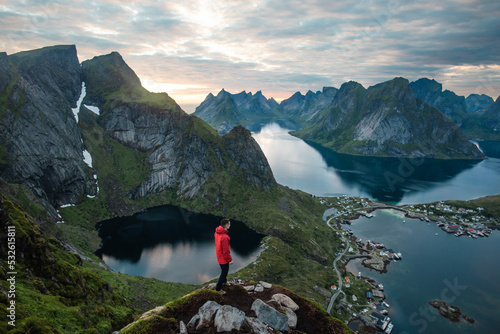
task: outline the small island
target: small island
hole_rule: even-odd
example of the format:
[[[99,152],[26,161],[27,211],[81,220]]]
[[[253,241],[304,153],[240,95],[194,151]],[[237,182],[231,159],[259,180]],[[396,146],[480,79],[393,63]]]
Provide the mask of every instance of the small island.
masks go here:
[[[460,322],[462,318],[472,324],[476,322],[474,319],[462,313],[462,311],[458,307],[450,305],[443,301],[439,300],[434,300],[428,303],[438,310],[439,314],[453,322]]]

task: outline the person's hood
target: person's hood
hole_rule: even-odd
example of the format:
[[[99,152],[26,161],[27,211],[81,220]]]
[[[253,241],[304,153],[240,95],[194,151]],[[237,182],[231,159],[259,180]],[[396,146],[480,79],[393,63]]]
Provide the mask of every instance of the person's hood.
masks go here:
[[[220,225],[220,226],[217,227],[215,231],[215,233],[220,234],[226,234],[229,232],[227,231],[223,228],[224,227]]]

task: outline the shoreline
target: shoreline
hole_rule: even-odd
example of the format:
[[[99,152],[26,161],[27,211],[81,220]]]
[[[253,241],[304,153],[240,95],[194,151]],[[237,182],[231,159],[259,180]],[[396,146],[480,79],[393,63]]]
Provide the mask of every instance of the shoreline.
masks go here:
[[[487,237],[494,229],[499,230],[498,221],[495,217],[487,218],[481,215],[481,209],[477,210],[455,208],[443,202],[417,205],[395,205],[373,201],[357,197],[350,197],[344,196],[340,197],[321,199],[328,201],[336,201],[345,211],[339,211],[338,206],[324,202],[329,208],[325,211],[324,220],[346,237],[348,243],[346,247],[352,247],[355,251],[343,257],[339,264],[341,270],[368,283],[373,292],[377,292],[379,285],[373,277],[362,276],[360,272],[356,274],[356,269],[348,268],[351,261],[358,261],[365,268],[376,271],[382,274],[387,273],[390,262],[397,261],[394,257],[388,257],[387,247],[379,243],[371,241],[363,242],[353,234],[353,232],[343,225],[350,225],[352,220],[356,220],[363,216],[369,218],[373,217],[373,212],[377,210],[394,210],[400,212],[408,219],[418,219],[426,223],[435,222],[444,232],[452,233],[449,226],[464,233],[455,236],[466,235],[474,238]],[[388,312],[380,306],[385,304],[388,310],[389,306],[385,301],[387,297],[383,292],[383,286],[380,293],[374,294],[375,298],[367,301],[365,305],[351,305],[355,307],[366,307],[358,313],[351,308],[347,316],[346,325],[370,331],[385,330],[378,326],[374,317]],[[451,217],[437,214],[431,210],[438,211],[442,207],[455,215]],[[386,321],[388,333],[394,328],[389,317],[382,315]],[[458,212],[469,214],[464,219]],[[341,308],[346,297],[337,304]],[[397,260],[402,259],[401,254]]]

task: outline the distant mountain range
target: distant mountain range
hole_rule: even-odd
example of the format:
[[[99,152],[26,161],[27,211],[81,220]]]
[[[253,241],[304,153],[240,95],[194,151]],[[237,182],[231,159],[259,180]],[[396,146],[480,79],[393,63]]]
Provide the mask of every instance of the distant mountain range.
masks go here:
[[[279,104],[273,99],[265,98],[260,91],[254,96],[250,93],[231,94],[223,90],[215,97],[210,93],[194,114],[203,119],[222,134],[230,130],[234,125],[239,124],[247,127],[257,122],[276,120],[289,120],[299,124],[305,129],[293,133],[307,140],[316,142],[344,153],[381,156],[415,156],[447,158],[483,158],[482,154],[468,143],[467,139],[500,139],[500,132],[497,125],[500,120],[500,113],[496,112],[495,104],[492,98],[485,95],[471,94],[467,99],[448,90],[442,91],[442,85],[434,80],[423,78],[411,83],[402,77],[370,87],[367,92],[361,85],[354,82],[342,85],[345,96],[338,96],[340,90],[333,87],[324,87],[322,91],[313,92],[309,91],[304,95],[298,92]],[[401,117],[397,120],[389,110],[406,111],[404,122]],[[375,111],[386,107],[385,112],[375,115]],[[347,133],[357,127],[358,135]],[[333,118],[340,123],[333,127]],[[373,127],[362,131],[361,127]],[[389,86],[394,89],[381,89]]]
[[[468,141],[456,123],[435,108],[416,97],[407,79],[401,78],[394,79],[365,89],[361,84],[354,82],[350,82],[343,84],[328,107],[303,129],[292,133],[297,136],[323,145],[332,148],[338,152],[359,155],[409,157],[442,158],[474,158],[481,159],[485,156],[478,150],[476,146]]]
[[[236,94],[231,94],[223,89],[215,96],[210,93],[202,103],[196,109],[194,114],[204,120],[217,130],[220,134],[224,134],[230,131],[234,126],[239,125],[247,126],[261,119],[275,118],[280,117],[279,108],[279,104],[273,99],[266,99],[260,90],[255,94],[243,92]]]

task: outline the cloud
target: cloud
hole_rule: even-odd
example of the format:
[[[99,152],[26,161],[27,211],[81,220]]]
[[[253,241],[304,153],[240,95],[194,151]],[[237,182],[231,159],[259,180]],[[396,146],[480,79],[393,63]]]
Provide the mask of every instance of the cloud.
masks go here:
[[[226,0],[188,0],[180,2],[164,2],[152,0],[126,3],[116,0],[86,2],[58,0],[13,2],[0,5],[0,47],[10,53],[58,44],[76,44],[80,61],[117,50],[146,84],[157,89],[170,87],[172,97],[194,105],[210,92],[216,93],[222,88],[232,92],[262,90],[267,97],[286,98],[296,91],[319,90],[324,86],[340,86],[344,81],[354,80],[368,86],[400,76],[413,80],[427,75],[443,83],[445,89],[455,90],[458,94],[485,93],[494,97],[500,93],[500,2],[484,0],[443,0],[439,2],[408,0],[353,0],[338,2],[322,0],[305,1],[291,0],[256,1]]]

